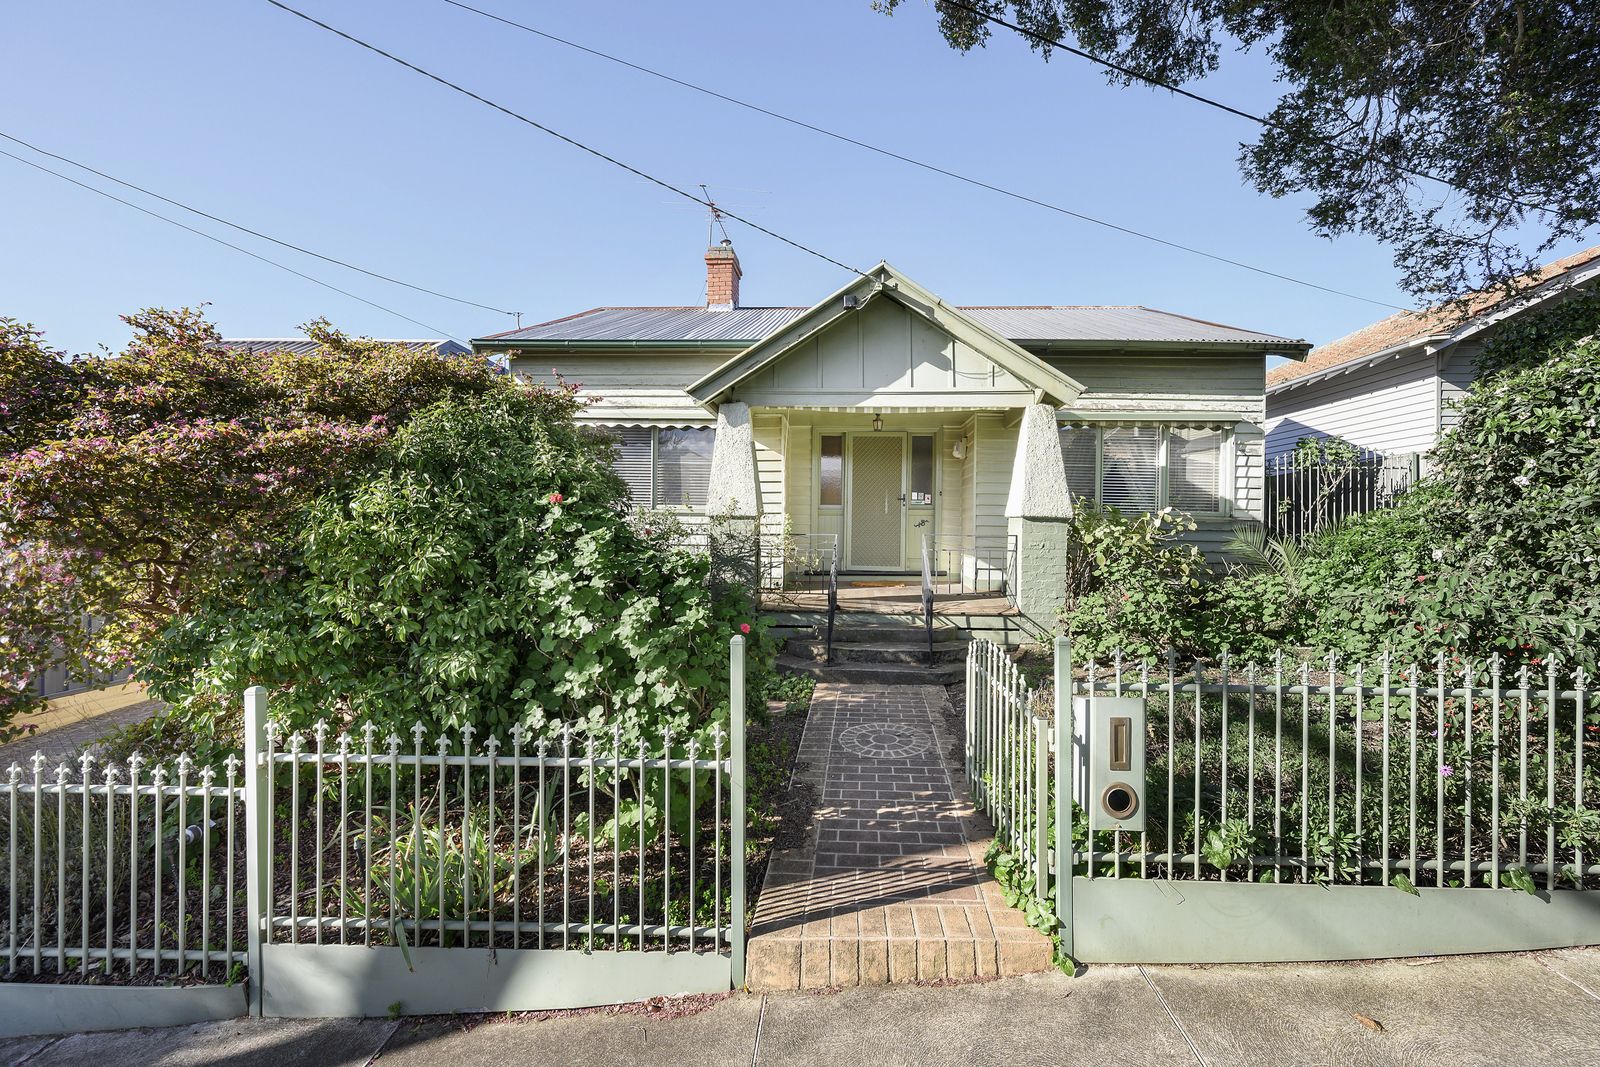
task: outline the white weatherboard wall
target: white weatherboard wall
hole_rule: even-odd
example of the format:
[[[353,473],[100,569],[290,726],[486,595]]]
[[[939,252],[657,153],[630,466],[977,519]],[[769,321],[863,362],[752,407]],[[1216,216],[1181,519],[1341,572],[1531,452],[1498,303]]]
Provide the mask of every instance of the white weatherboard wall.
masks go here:
[[[1484,344],[1475,339],[1451,347],[1441,354],[1438,378],[1439,399],[1438,406],[1439,433],[1447,431],[1455,426],[1459,418],[1458,406],[1478,374],[1478,359]]]
[[[1362,448],[1387,453],[1403,454],[1428,451],[1435,442],[1439,406],[1434,354],[1418,350],[1268,396],[1268,455],[1275,456],[1290,452],[1301,437],[1341,437]]]

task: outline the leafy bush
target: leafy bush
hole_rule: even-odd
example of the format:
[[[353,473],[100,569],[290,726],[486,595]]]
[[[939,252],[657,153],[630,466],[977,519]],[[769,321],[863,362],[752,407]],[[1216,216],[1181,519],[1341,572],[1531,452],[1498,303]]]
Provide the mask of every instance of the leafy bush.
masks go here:
[[[448,397],[508,393],[516,387],[479,357],[451,356],[345,337],[320,321],[305,328],[320,348],[308,353],[224,350],[219,333],[196,311],[151,309],[126,318],[136,336],[116,357],[70,359],[47,347],[38,330],[0,318],[0,736],[10,718],[32,709],[40,699],[25,683],[28,676],[59,662],[75,673],[114,672],[138,663],[146,643],[176,615],[281,562],[301,507],[330,485],[360,472],[414,411]],[[564,390],[547,390],[538,399],[561,410],[576,403]],[[103,620],[92,632],[81,624],[85,613]]]
[[[1453,644],[1473,653],[1554,654],[1593,673],[1600,664],[1600,418],[1600,300],[1591,296],[1523,322],[1513,322],[1485,348],[1484,363],[1500,369],[1479,379],[1462,403],[1458,424],[1434,451],[1439,492],[1428,517],[1448,538],[1433,585]]]
[[[1204,557],[1196,547],[1175,542],[1175,536],[1196,528],[1192,518],[1170,509],[1126,517],[1113,507],[1094,507],[1085,502],[1074,519],[1068,569],[1066,602],[1060,616],[1064,631],[1072,637],[1074,650],[1081,656],[1105,657],[1117,649],[1132,657],[1156,657],[1170,648],[1188,649],[1199,635],[1206,569]]]
[[[760,642],[746,601],[711,597],[707,556],[676,549],[624,519],[622,486],[610,469],[608,447],[575,426],[569,411],[514,392],[446,401],[420,413],[388,443],[371,473],[322,495],[305,510],[291,561],[261,575],[244,601],[216,597],[175,621],[154,650],[147,675],[153,689],[197,732],[206,733],[249,685],[268,686],[276,713],[297,729],[330,717],[347,726],[371,722],[404,735],[418,721],[431,731],[474,727],[504,736],[515,723],[537,730],[557,721],[609,744],[616,725],[626,752],[669,731],[681,744],[727,717],[729,637],[744,627]]]

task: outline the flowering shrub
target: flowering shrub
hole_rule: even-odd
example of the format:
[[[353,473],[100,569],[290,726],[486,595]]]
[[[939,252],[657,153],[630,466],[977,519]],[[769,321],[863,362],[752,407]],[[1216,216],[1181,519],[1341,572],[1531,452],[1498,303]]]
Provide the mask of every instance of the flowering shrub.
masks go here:
[[[139,651],[174,615],[206,598],[249,585],[280,567],[295,513],[323,487],[361,471],[416,408],[451,395],[482,395],[514,388],[480,359],[444,356],[346,338],[319,321],[306,330],[323,348],[312,354],[224,351],[216,330],[195,310],[149,310],[126,318],[135,331],[133,342],[117,357],[68,359],[47,348],[38,330],[0,319],[0,620],[0,730],[37,700],[23,689],[27,676],[60,659],[76,670],[121,668],[137,660]],[[107,620],[93,635],[80,624],[85,612]],[[545,403],[571,404],[551,393]]]
[[[154,690],[203,734],[250,684],[268,686],[276,713],[297,729],[327,718],[344,727],[372,722],[407,739],[418,721],[430,732],[467,725],[505,737],[514,724],[536,729],[560,722],[609,746],[616,728],[626,752],[669,731],[679,744],[698,736],[709,746],[709,730],[728,716],[728,639],[751,628],[748,601],[712,598],[707,555],[677,549],[625,521],[623,485],[610,470],[608,449],[574,425],[570,408],[530,395],[512,393],[447,401],[418,414],[383,447],[371,471],[327,490],[303,511],[282,576],[255,582],[245,598],[213,596],[179,617],[153,649],[147,674]]]

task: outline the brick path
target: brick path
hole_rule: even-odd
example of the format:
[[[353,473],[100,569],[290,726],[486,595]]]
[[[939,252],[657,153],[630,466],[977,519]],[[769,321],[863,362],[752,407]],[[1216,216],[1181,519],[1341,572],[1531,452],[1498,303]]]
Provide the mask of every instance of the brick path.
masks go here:
[[[52,768],[59,762],[75,760],[82,748],[97,741],[113,731],[151,717],[164,706],[160,701],[148,700],[88,717],[0,746],[0,774],[14,762],[28,768],[35,752],[43,752]]]
[[[1042,970],[1050,966],[1050,941],[1027,926],[1021,913],[1007,907],[981,861],[990,836],[966,796],[961,768],[949,760],[952,742],[942,717],[948,699],[942,687],[821,683],[815,690],[797,759],[796,780],[810,783],[818,797],[814,820],[803,847],[775,853],[755,913],[747,967],[748,987],[758,991],[968,978]]]

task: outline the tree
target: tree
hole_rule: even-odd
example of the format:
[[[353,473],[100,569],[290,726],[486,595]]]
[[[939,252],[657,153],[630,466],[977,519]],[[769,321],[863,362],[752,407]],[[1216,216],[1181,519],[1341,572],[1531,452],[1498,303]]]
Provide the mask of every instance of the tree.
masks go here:
[[[1600,5],[1559,0],[1490,0],[1472,5],[1439,0],[1187,0],[934,0],[942,34],[963,52],[985,44],[993,30],[988,15],[1014,22],[1046,59],[1060,40],[1123,68],[1108,75],[1114,83],[1153,82],[1178,86],[1218,69],[1225,45],[1263,51],[1287,89],[1264,120],[1261,138],[1241,149],[1241,169],[1256,188],[1275,197],[1304,192],[1314,197],[1306,217],[1319,235],[1365,232],[1391,247],[1403,287],[1426,302],[1460,298],[1479,288],[1511,288],[1556,242],[1583,234],[1600,216]],[[891,13],[903,0],[873,0],[877,8]]]
[[[222,595],[279,566],[298,511],[327,486],[360,472],[411,413],[444,397],[505,392],[516,388],[479,358],[447,356],[345,337],[321,321],[306,328],[321,350],[311,353],[229,351],[197,310],[149,310],[126,318],[137,333],[124,352],[114,357],[68,359],[48,348],[37,329],[0,319],[0,619],[0,729],[35,700],[22,689],[27,676],[58,660],[79,671],[123,669],[171,619],[204,598]],[[558,391],[540,394],[542,403],[565,407],[576,401]],[[92,635],[82,624],[86,614],[106,620]]]
[[[362,476],[332,487],[304,510],[284,572],[255,580],[247,598],[213,597],[180,617],[152,650],[147,678],[201,734],[213,728],[250,684],[269,687],[277,719],[301,730],[325,720],[352,729],[369,723],[410,743],[412,726],[421,722],[430,736],[471,726],[481,738],[563,724],[609,748],[617,729],[625,752],[660,743],[667,729],[680,745],[728,718],[728,639],[750,620],[748,599],[712,597],[708,556],[672,547],[663,531],[628,522],[625,487],[611,470],[612,448],[575,425],[569,408],[542,402],[532,393],[448,399],[418,414],[382,447],[379,461]]]

